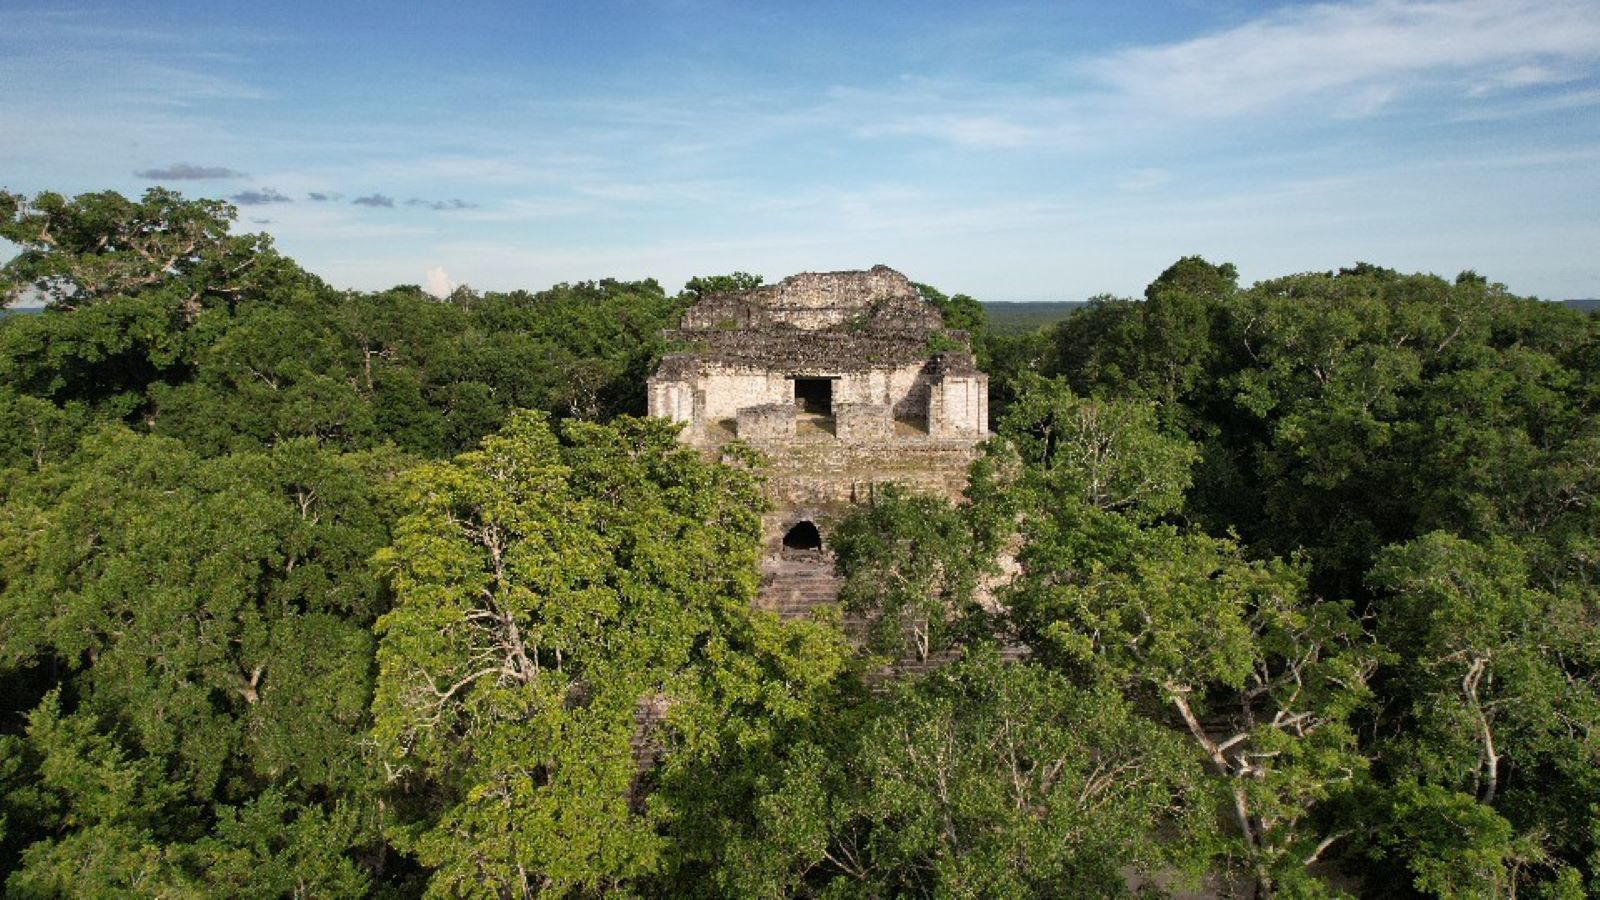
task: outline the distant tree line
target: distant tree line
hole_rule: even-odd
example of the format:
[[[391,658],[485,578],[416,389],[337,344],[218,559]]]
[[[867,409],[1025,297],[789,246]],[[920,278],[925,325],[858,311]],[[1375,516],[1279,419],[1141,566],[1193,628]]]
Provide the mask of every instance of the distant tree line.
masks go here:
[[[672,425],[643,418],[643,383],[666,348],[660,334],[701,294],[759,285],[748,273],[700,277],[673,295],[654,282],[590,282],[531,292],[336,291],[274,250],[266,236],[232,233],[233,208],[156,189],[141,197],[0,194],[0,235],[21,249],[0,271],[0,294],[45,302],[44,313],[0,319],[0,872],[7,896],[1117,896],[1197,887],[1257,896],[1600,896],[1600,317],[1517,297],[1471,272],[1451,281],[1364,265],[1240,286],[1232,266],[1180,259],[1138,299],[1098,298],[1057,326],[997,335],[974,298],[921,288],[991,371],[994,426],[961,505],[894,488],[828,530],[844,582],[839,609],[789,623],[757,610],[761,460],[736,445],[716,461],[678,445]],[[940,663],[897,677],[885,665],[906,658]]]

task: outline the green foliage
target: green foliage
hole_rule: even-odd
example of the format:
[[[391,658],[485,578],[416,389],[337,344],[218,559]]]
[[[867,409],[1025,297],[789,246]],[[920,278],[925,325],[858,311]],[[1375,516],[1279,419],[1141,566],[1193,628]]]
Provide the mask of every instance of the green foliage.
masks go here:
[[[1023,389],[1019,385],[1026,377],[1051,368],[1049,358],[1054,349],[1049,335],[1043,329],[1019,334],[990,334],[983,340],[983,349],[986,355],[986,370],[990,380],[990,411],[991,425],[1000,421],[1019,392]]]
[[[1190,499],[1191,513],[1218,532],[1235,527],[1247,541],[1277,553],[1309,550],[1317,586],[1330,592],[1360,595],[1373,557],[1383,546],[1441,528],[1468,536],[1536,530],[1571,540],[1594,519],[1595,377],[1595,323],[1558,306],[1519,299],[1475,276],[1447,281],[1361,265],[1335,273],[1298,275],[1235,290],[1231,268],[1188,258],[1153,283],[1144,302],[1097,301],[1059,327],[1052,365],[1081,393],[1153,399],[1161,403],[1162,424],[1183,430],[1200,445],[1202,457]]]
[[[1088,686],[1119,691],[1159,720],[1171,715],[1207,761],[1241,842],[1236,851],[1262,887],[1305,883],[1304,859],[1320,855],[1316,810],[1354,785],[1367,763],[1358,750],[1351,717],[1365,705],[1375,656],[1345,604],[1317,600],[1307,592],[1304,567],[1279,560],[1250,561],[1235,543],[1160,522],[1180,510],[1194,454],[1188,443],[1163,434],[1151,405],[1135,401],[1079,400],[1062,383],[1033,378],[1009,410],[1000,431],[1020,453],[1021,471],[996,487],[1021,522],[1020,573],[1000,595],[1016,635],[1047,665]]]
[[[945,332],[934,332],[929,335],[924,344],[925,351],[930,355],[965,349],[966,344]]]
[[[886,485],[865,509],[840,521],[829,538],[843,582],[839,598],[846,612],[868,624],[868,646],[891,659],[909,655],[920,661],[950,647],[960,637],[982,632],[982,612],[974,598],[981,577],[987,574],[1001,538],[988,523],[941,498],[907,492],[897,485]]]
[[[722,892],[740,896],[1057,896],[1063,890],[1106,897],[1124,895],[1126,873],[1203,862],[1209,834],[1197,764],[1171,732],[1138,717],[1115,695],[1082,691],[1044,669],[980,657],[949,665],[925,678],[904,682],[857,713],[860,723],[835,743],[814,740],[793,747],[769,794],[756,803],[750,836],[735,842],[719,882]],[[1161,829],[1170,829],[1177,840],[1158,840]]]
[[[214,453],[301,435],[354,447],[369,447],[390,439],[408,450],[434,456],[464,449],[500,425],[513,408],[537,408],[559,415],[594,419],[643,410],[643,383],[660,349],[658,334],[679,307],[652,282],[629,284],[605,282],[553,288],[537,295],[520,292],[458,298],[458,303],[442,303],[410,288],[334,298],[305,293],[238,315],[199,357],[192,382],[155,392],[157,428]]]
[[[296,266],[271,251],[266,235],[229,235],[228,230],[237,213],[231,205],[217,200],[185,200],[173,191],[151,187],[138,202],[109,191],[69,198],[48,191],[31,199],[0,191],[0,236],[22,248],[20,253],[0,268],[0,295],[8,302],[24,295],[41,299],[57,310],[77,309],[120,298],[158,292],[176,298],[187,322],[211,305],[236,303],[276,281],[307,278]]]
[[[1073,313],[1084,305],[1084,301],[986,301],[982,303],[989,332],[993,336],[1013,337],[1036,334],[1069,318]]]
[[[362,880],[353,857],[375,840],[361,741],[367,728],[374,644],[369,627],[386,600],[367,560],[386,539],[388,518],[379,487],[402,462],[390,454],[342,456],[303,442],[288,442],[271,451],[204,461],[176,442],[112,427],[92,433],[73,457],[10,485],[0,520],[0,677],[24,696],[45,670],[55,673],[32,713],[20,764],[38,778],[38,789],[7,800],[9,820],[29,824],[6,838],[28,847],[12,880],[18,892],[50,892],[76,875],[72,860],[87,855],[97,860],[89,881],[127,891],[145,882],[206,885],[218,878],[213,842],[235,840],[222,831],[229,808],[272,800],[285,835],[263,830],[255,837],[276,854],[319,854],[330,879],[353,886]],[[299,830],[335,828],[343,842],[305,847]]]
[[[1087,400],[1076,396],[1064,383],[1026,374],[1018,380],[1019,394],[1000,423],[999,431],[1014,444],[1027,465],[1024,486],[1041,501],[1048,497],[1070,498],[1098,510],[1118,513],[1137,521],[1148,521],[1178,510],[1188,485],[1196,450],[1184,440],[1167,436],[1158,429],[1155,408],[1149,403]]]
[[[939,310],[947,328],[964,332],[975,337],[981,336],[988,331],[985,307],[979,301],[965,294],[957,294],[949,297],[928,284],[916,284],[919,296]]]
[[[766,832],[773,807],[787,802],[781,795],[783,774],[801,761],[814,759],[820,748],[851,740],[869,706],[857,664],[837,622],[826,620],[783,623],[766,614],[752,615],[740,643],[717,655],[714,666],[699,668],[699,685],[678,695],[667,711],[666,751],[651,777],[657,786],[648,803],[667,842],[661,870],[641,885],[642,893],[659,896],[781,893],[806,864],[793,846],[812,825],[784,813],[778,834]]]
[[[1600,701],[1600,634],[1594,597],[1571,591],[1553,592],[1532,586],[1526,553],[1502,539],[1479,545],[1441,532],[1384,550],[1371,576],[1379,590],[1377,634],[1408,663],[1391,675],[1390,691],[1405,712],[1391,724],[1391,737],[1376,748],[1388,768],[1429,788],[1441,788],[1478,803],[1506,823],[1505,842],[1516,838],[1522,863],[1582,859],[1596,851],[1594,798],[1600,795],[1600,779],[1593,762],[1600,757]],[[1415,870],[1425,860],[1407,863]]]
[[[676,443],[673,425],[624,418],[609,426],[569,422],[557,436],[541,417],[521,413],[474,452],[418,469],[411,477],[394,545],[380,556],[397,591],[397,607],[382,619],[375,732],[397,811],[390,838],[432,870],[430,891],[452,894],[624,889],[664,867],[668,850],[656,826],[673,815],[670,803],[640,803],[648,792],[636,745],[657,741],[691,756],[712,751],[734,716],[801,703],[809,679],[781,654],[828,658],[816,635],[790,637],[752,612],[760,501],[755,481],[741,469],[711,464]],[[750,740],[753,733],[735,728],[734,740]],[[665,729],[651,725],[664,712]]]
[[[1213,531],[1242,534],[1250,555],[1304,553],[1312,591],[1353,595],[1356,610],[1372,614],[1375,658],[1390,661],[1363,680],[1377,690],[1368,740],[1355,744],[1346,724],[1342,744],[1372,762],[1382,790],[1426,792],[1428,808],[1390,829],[1380,803],[1351,803],[1338,825],[1339,797],[1320,803],[1326,823],[1348,848],[1377,846],[1423,892],[1466,893],[1482,867],[1424,837],[1431,821],[1470,822],[1499,861],[1489,884],[1555,891],[1593,874],[1594,832],[1596,545],[1600,522],[1596,474],[1595,324],[1558,307],[1521,299],[1468,272],[1454,282],[1361,265],[1335,273],[1294,276],[1238,290],[1231,269],[1189,258],[1154,282],[1142,302],[1099,300],[1055,330],[1056,352],[1045,363],[1084,394],[1155,401],[1161,429],[1186,433],[1201,449],[1183,511]],[[1034,602],[1070,600],[1070,630],[1054,636],[1074,667],[1103,670],[1118,649],[1117,620],[1160,621],[1144,604],[1114,605],[1150,586],[1153,600],[1183,596],[1182,583],[1219,590],[1232,565],[1206,562],[1176,584],[1154,561],[1205,560],[1198,535],[1179,538],[1164,552],[1117,523],[1090,516],[1060,516],[1060,531],[1024,553],[1057,544],[1061,554],[1032,564],[1059,582],[1096,545],[1112,549],[1127,583],[1091,564],[1083,577],[1106,601],[1085,611],[1077,588],[1053,587]],[[1186,610],[1224,636],[1233,630],[1226,600],[1207,596]],[[1015,603],[1030,628],[1042,631],[1052,608]],[[1172,656],[1206,660],[1207,635],[1196,634]]]
[[[1219,778],[1241,843],[1238,852],[1263,884],[1299,877],[1301,864],[1321,839],[1313,815],[1327,800],[1352,787],[1367,763],[1358,750],[1352,717],[1365,706],[1374,657],[1345,605],[1308,598],[1301,569],[1278,561],[1249,562],[1228,542],[1163,526],[1140,526],[1096,509],[1054,515],[1030,530],[1020,558],[1024,572],[1002,597],[1020,635],[1044,662],[1090,685],[1112,685],[1133,698],[1170,709]]]
[[[1515,854],[1511,824],[1475,798],[1439,787],[1403,783],[1384,799],[1375,820],[1382,824],[1371,840],[1370,855],[1381,865],[1390,860],[1403,861],[1411,886],[1424,895],[1448,897],[1499,897],[1508,895],[1513,885],[1508,866]]]
[[[685,284],[682,294],[696,301],[710,295],[742,292],[761,286],[764,280],[762,276],[739,271],[729,274],[691,277]]]
[[[0,473],[10,465],[25,470],[43,468],[46,463],[58,461],[69,455],[89,418],[88,412],[78,403],[63,408],[47,401],[0,386]]]
[[[234,210],[226,204],[153,189],[138,203],[110,193],[78,197],[2,195],[0,228],[24,250],[0,269],[0,288],[49,300],[43,315],[5,318],[0,334],[0,467],[34,464],[52,451],[53,418],[78,423],[116,421],[179,438],[208,456],[258,448],[295,437],[311,437],[349,449],[369,449],[388,442],[431,457],[461,451],[501,424],[513,408],[535,408],[566,416],[596,419],[644,411],[643,384],[662,349],[659,332],[674,321],[687,299],[667,297],[655,281],[564,284],[539,293],[477,294],[463,288],[442,303],[411,287],[370,294],[335,292],[273,251],[264,235],[229,236]],[[62,411],[54,416],[32,401],[46,401]]]

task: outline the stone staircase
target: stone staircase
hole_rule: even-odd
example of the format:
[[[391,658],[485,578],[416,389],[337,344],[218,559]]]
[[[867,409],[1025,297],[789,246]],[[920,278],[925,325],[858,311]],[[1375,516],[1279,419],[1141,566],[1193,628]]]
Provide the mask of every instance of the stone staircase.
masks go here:
[[[764,568],[762,583],[756,601],[757,608],[775,612],[784,620],[803,618],[819,605],[836,602],[842,581],[833,571],[831,562],[820,559],[815,561],[783,559],[768,563]]]

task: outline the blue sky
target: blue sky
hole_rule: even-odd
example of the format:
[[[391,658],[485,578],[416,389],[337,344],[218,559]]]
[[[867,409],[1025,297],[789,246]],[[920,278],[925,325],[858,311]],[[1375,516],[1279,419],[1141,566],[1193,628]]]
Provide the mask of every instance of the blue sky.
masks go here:
[[[1245,281],[1366,261],[1449,276],[1470,267],[1522,293],[1556,298],[1600,295],[1600,6],[1595,0],[1087,3],[726,3],[683,0],[621,3],[51,3],[11,0],[0,11],[0,186],[19,192],[141,191],[154,183],[239,202],[241,229],[271,232],[282,250],[339,287],[378,288],[400,283],[506,289],[602,277],[657,277],[672,291],[690,275],[745,270],[766,275],[888,264],[944,290],[995,300],[1079,299],[1102,292],[1133,295],[1176,258],[1193,253],[1238,264]]]

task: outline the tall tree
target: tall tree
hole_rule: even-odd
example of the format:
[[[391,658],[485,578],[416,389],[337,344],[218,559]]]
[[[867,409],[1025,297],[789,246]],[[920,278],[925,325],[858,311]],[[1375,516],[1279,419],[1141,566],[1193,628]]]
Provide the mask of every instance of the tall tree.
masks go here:
[[[1401,796],[1456,797],[1455,804],[1476,802],[1485,808],[1474,815],[1488,834],[1504,831],[1503,852],[1492,880],[1514,891],[1516,882],[1560,878],[1563,867],[1580,865],[1597,850],[1600,740],[1600,615],[1594,595],[1568,589],[1543,590],[1533,585],[1526,552],[1504,538],[1478,544],[1438,531],[1383,551],[1370,577],[1381,593],[1376,605],[1379,637],[1404,663],[1389,676],[1389,689],[1404,712],[1389,723],[1380,758],[1396,778]],[[1391,850],[1387,855],[1408,866],[1420,881],[1443,876],[1438,851],[1401,841],[1411,851]]]
[[[1304,568],[1278,560],[1250,561],[1234,543],[1160,522],[1180,508],[1193,454],[1188,444],[1160,433],[1152,408],[1134,401],[1080,401],[1061,385],[1040,380],[1013,405],[1000,430],[1021,453],[1022,467],[1010,489],[1022,526],[1020,573],[1000,596],[1020,637],[1042,662],[1089,686],[1118,690],[1185,734],[1203,756],[1225,796],[1240,855],[1261,891],[1308,884],[1307,870],[1341,834],[1320,830],[1312,814],[1335,793],[1352,788],[1364,766],[1350,718],[1366,701],[1375,658],[1345,604],[1317,600],[1306,589]]]
[[[800,737],[768,778],[769,792],[757,800],[747,830],[730,842],[724,867],[716,871],[720,893],[744,896],[1120,896],[1137,873],[1202,870],[1212,845],[1211,817],[1197,762],[1173,733],[1138,716],[1113,692],[1085,691],[1040,666],[1006,663],[980,652],[920,678],[898,681],[881,696],[847,713],[850,728]]]
[[[760,275],[738,271],[727,274],[691,277],[686,283],[682,293],[695,300],[715,294],[734,293],[753,289],[762,285],[764,278]]]
[[[942,498],[909,492],[889,484],[875,496],[869,506],[841,520],[829,539],[844,581],[838,597],[845,611],[867,624],[867,647],[889,659],[912,658],[920,662],[986,631],[984,612],[976,605],[976,593],[983,577],[991,573],[1003,532],[994,527],[999,523],[975,513],[973,506],[959,507]]]
[[[72,310],[116,298],[160,291],[173,296],[185,323],[192,323],[206,306],[235,304],[275,281],[308,279],[297,266],[272,251],[270,238],[262,234],[229,235],[237,210],[221,200],[190,200],[163,188],[150,188],[138,202],[109,191],[68,198],[48,191],[31,198],[0,191],[0,236],[21,247],[21,252],[0,269],[0,295],[9,300],[29,293],[58,310]]]
[[[431,870],[436,892],[493,895],[626,889],[661,869],[668,848],[656,825],[670,810],[650,801],[646,748],[659,745],[669,757],[680,742],[691,752],[717,739],[711,726],[753,702],[776,703],[806,682],[794,666],[749,667],[764,634],[774,637],[751,608],[756,582],[760,496],[749,472],[708,462],[675,442],[675,426],[654,420],[620,419],[610,426],[570,422],[557,435],[541,417],[520,413],[476,451],[420,468],[411,479],[395,543],[382,557],[397,591],[397,607],[381,620],[376,732],[396,811],[390,838]]]
[[[12,745],[18,782],[36,784],[6,799],[13,828],[6,840],[23,855],[10,883],[20,892],[53,892],[76,882],[78,858],[93,856],[96,890],[137,892],[141,883],[232,884],[272,858],[283,865],[309,853],[332,881],[312,891],[362,884],[381,859],[370,779],[361,763],[371,693],[372,623],[386,598],[367,561],[387,535],[380,484],[402,463],[391,454],[342,456],[293,441],[271,451],[204,461],[170,439],[140,436],[116,426],[96,432],[67,464],[52,465],[8,488],[0,521],[0,672],[8,701],[29,711],[25,740]],[[245,838],[236,820],[278,825]]]

